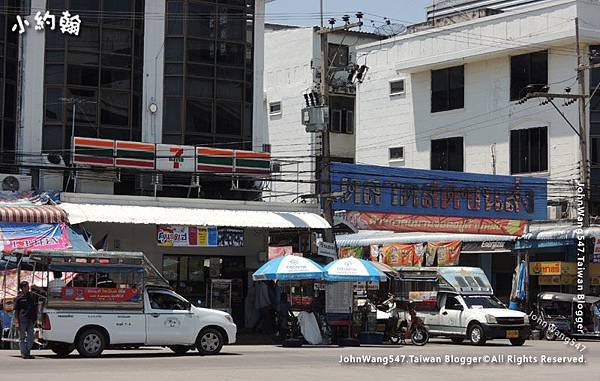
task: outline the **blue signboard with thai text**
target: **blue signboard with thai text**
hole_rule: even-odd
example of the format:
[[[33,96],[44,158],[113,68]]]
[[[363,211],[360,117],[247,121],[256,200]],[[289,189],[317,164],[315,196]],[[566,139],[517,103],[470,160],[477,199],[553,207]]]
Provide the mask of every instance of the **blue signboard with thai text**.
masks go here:
[[[333,206],[335,210],[423,215],[522,220],[545,220],[547,216],[547,181],[543,178],[490,175],[447,171],[426,170],[340,163],[332,163],[331,168],[332,193],[339,197],[334,198]]]

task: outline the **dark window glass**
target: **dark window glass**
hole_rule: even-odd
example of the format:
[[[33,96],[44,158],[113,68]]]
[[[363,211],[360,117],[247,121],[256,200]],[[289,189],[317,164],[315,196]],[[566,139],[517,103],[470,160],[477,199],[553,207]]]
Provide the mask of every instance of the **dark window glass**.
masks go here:
[[[431,112],[437,112],[463,108],[464,106],[464,66],[458,66],[444,69],[431,71]]]
[[[218,30],[219,39],[226,40],[240,41],[244,39],[245,20],[243,16],[244,12],[240,9],[223,7],[219,7]]]
[[[188,8],[189,6],[188,20],[187,18],[188,36],[210,39],[215,38],[215,20],[216,8],[212,5],[204,3],[194,3],[190,2]]]
[[[64,52],[62,51],[48,51],[47,49],[46,54],[46,63],[50,63],[54,62],[62,64],[64,61]]]
[[[165,47],[165,60],[168,62],[183,62],[184,49],[183,40],[182,38],[166,38]]]
[[[236,100],[242,100],[243,95],[242,84],[241,82],[235,82],[217,81],[216,94],[217,99]]]
[[[9,83],[5,83],[4,114],[6,118],[14,119],[16,112],[16,85]]]
[[[241,135],[242,127],[242,116],[241,103],[220,101],[216,105],[216,134],[237,135]]]
[[[98,67],[93,67],[74,65],[68,65],[67,70],[67,82],[69,85],[90,86],[98,86]]]
[[[397,80],[399,81],[394,81],[390,82],[390,95],[400,94],[404,93],[404,80]]]
[[[99,35],[99,31],[97,27],[82,27],[79,36],[71,36],[67,37],[69,49],[78,50],[85,50],[98,51],[100,47]]]
[[[463,137],[455,137],[451,138],[431,140],[431,169],[435,170],[464,171]]]
[[[164,81],[165,93],[165,95],[183,95],[183,78],[181,77],[166,77]]]
[[[349,48],[347,45],[333,44],[330,43],[328,46],[328,50],[329,62],[331,66],[336,67],[344,67],[348,66],[349,62]]]
[[[99,54],[95,53],[72,52],[67,57],[67,64],[86,65],[91,65],[98,66],[98,55]]]
[[[167,34],[183,34],[183,1],[169,1],[167,4]]]
[[[163,130],[168,133],[177,132],[181,133],[181,100],[172,98],[168,98],[165,102],[165,115],[163,127]]]
[[[187,64],[187,75],[192,76],[209,77],[213,77],[214,75],[214,71],[215,67],[211,65],[211,66],[207,65],[197,64],[188,63],[190,64]]]
[[[216,71],[217,69],[217,77],[219,78],[233,80],[244,80],[244,69],[225,67],[217,66]]]
[[[100,102],[101,122],[104,125],[120,126],[127,127],[129,124],[129,97],[128,93],[109,91],[103,91]]]
[[[102,31],[102,51],[105,53],[119,54],[130,55],[132,51],[132,33],[130,30],[108,29],[104,28]]]
[[[214,63],[214,42],[206,40],[201,40],[189,39],[187,43],[187,59],[192,62],[207,63]]]
[[[600,136],[592,136],[591,139],[591,165],[596,166],[600,165]]]
[[[183,65],[181,64],[166,64],[165,67],[165,75],[183,75]]]
[[[187,87],[187,94],[189,97],[212,98],[213,96],[213,81],[208,79],[190,78],[186,81]]]
[[[46,120],[49,121],[62,122],[63,118],[63,101],[60,99],[63,97],[63,93],[62,88],[48,88],[46,91],[46,107],[45,112]]]
[[[108,54],[102,54],[102,65],[105,66],[115,67],[123,69],[130,69],[132,65],[131,56],[116,55]],[[141,63],[137,64],[136,63],[136,67],[141,67]]]
[[[212,133],[212,102],[192,101],[188,101],[187,106],[186,120],[187,126],[186,131],[189,133]]]
[[[126,90],[130,88],[131,84],[131,72],[126,70],[107,69],[103,69],[101,74],[101,83],[103,87]]]
[[[64,82],[64,67],[61,63],[61,65],[46,65],[44,69],[45,71],[45,80],[47,84],[58,84],[62,85]]]
[[[547,127],[534,128],[517,130],[511,131],[510,147],[511,167],[511,174],[527,173],[542,172],[548,170],[548,146]]]
[[[45,151],[50,152],[54,151],[58,151],[62,149],[63,137],[63,129],[62,125],[45,125],[42,132],[42,144]]]
[[[511,72],[510,95],[510,100],[517,100],[523,98],[526,94],[526,87],[531,84],[542,85],[548,84],[548,51],[540,51],[511,57]]]
[[[126,27],[128,26],[131,27],[133,22],[134,18],[128,16],[133,10],[132,5],[133,1],[114,0],[103,0],[103,22],[107,24]]]
[[[219,65],[242,66],[244,63],[244,49],[243,45],[220,42],[217,49],[217,64]]]

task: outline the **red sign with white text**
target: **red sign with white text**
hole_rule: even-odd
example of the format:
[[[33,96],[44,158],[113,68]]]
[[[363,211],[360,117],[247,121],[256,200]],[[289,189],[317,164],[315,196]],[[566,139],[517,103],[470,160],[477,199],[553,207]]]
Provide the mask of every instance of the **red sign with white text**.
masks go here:
[[[139,289],[135,288],[111,288],[89,287],[64,287],[61,291],[61,299],[68,301],[102,302],[139,302],[141,299],[141,294]]]
[[[518,220],[498,219],[487,219],[441,216],[433,216],[402,214],[362,212],[353,211],[346,213],[346,219],[351,222],[354,226],[361,230],[386,230],[400,232],[444,232],[453,233],[486,234],[519,236],[523,234],[525,225],[525,221]]]

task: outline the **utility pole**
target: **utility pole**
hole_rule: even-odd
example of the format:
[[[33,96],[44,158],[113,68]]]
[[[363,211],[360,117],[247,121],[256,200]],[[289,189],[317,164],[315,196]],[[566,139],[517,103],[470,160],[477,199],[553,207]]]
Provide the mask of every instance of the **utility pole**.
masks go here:
[[[587,130],[586,101],[585,97],[579,97],[579,121],[581,166],[580,171],[580,181],[584,188],[584,196],[583,200],[584,204],[584,215],[583,226],[584,228],[589,226],[589,215],[588,208],[589,196],[588,173],[588,153],[587,142],[588,138]],[[586,91],[585,86],[585,71],[587,67],[586,65],[582,65],[582,54],[580,44],[579,24],[578,17],[575,17],[576,44],[577,64],[577,76],[579,92],[580,95],[585,95]]]
[[[324,217],[333,228],[334,223],[333,208],[331,190],[331,185],[330,166],[331,162],[330,145],[330,137],[329,126],[326,125],[321,132],[322,153],[320,163],[317,167],[318,171],[317,180],[321,185],[319,192],[321,196]],[[338,32],[344,32],[363,25],[362,21],[351,23],[348,22],[349,16],[344,16],[345,25],[334,28],[335,19],[328,20],[332,28],[325,28],[323,25],[323,9],[321,0],[321,27],[318,32],[320,36],[321,66],[320,87],[322,106],[328,107],[329,103],[329,65],[328,34]],[[324,242],[335,243],[333,229],[326,229],[324,236]]]

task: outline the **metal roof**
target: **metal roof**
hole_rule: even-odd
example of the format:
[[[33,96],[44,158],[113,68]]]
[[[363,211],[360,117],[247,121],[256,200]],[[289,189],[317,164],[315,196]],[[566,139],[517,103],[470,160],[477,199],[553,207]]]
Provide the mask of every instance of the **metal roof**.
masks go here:
[[[260,210],[213,209],[131,205],[62,203],[58,205],[67,212],[71,224],[90,222],[136,224],[162,224],[208,226],[241,227],[274,228],[279,229],[296,228],[327,229],[331,227],[324,218],[314,213],[289,211],[291,212]],[[268,210],[268,203],[263,206]]]

